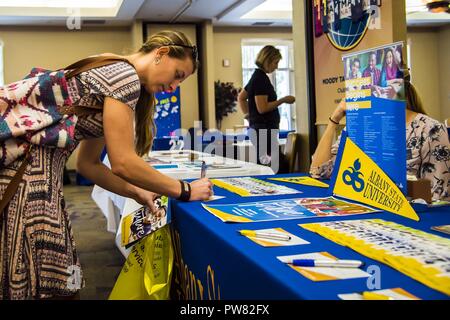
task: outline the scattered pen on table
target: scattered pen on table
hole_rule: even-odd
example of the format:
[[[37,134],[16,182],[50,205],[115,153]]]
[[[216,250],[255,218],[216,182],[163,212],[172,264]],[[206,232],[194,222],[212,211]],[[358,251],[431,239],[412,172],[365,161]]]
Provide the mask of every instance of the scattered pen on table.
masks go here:
[[[291,240],[291,236],[276,233],[262,232],[250,230],[239,230],[240,234],[245,236],[249,236],[259,238],[263,238],[276,240],[287,241]]]
[[[206,176],[206,172],[207,166],[205,161],[202,161],[201,172],[201,179],[205,178]]]
[[[363,265],[363,262],[362,262],[358,260],[324,260],[304,259],[290,259],[283,262],[290,264],[291,264],[295,266],[312,267],[329,267],[350,268],[358,268]]]

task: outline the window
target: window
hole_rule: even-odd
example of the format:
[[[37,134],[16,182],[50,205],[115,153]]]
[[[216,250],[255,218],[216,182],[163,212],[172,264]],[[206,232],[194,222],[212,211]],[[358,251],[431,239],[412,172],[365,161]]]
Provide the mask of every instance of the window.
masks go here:
[[[3,60],[3,43],[4,42],[0,41],[0,86],[3,86],[4,84],[4,77]]]
[[[294,81],[294,77],[293,46],[292,41],[267,39],[260,39],[256,40],[242,40],[242,59],[243,81],[243,87],[247,84],[256,68],[255,61],[258,53],[266,44],[271,44],[280,50],[282,57],[279,63],[278,68],[274,73],[269,74],[269,78],[276,91],[278,98],[288,95],[295,95],[294,90],[295,86]],[[295,130],[295,105],[282,104],[279,108],[280,116],[280,130]],[[247,120],[245,124],[248,125]]]

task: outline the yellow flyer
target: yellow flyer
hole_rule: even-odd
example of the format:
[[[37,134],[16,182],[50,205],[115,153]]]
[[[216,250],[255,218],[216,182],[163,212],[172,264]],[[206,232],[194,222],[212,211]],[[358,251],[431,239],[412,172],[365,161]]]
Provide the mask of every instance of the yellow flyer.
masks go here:
[[[294,235],[288,232],[281,228],[270,228],[271,229],[245,230],[240,230],[241,234],[245,236],[249,239],[258,244],[264,247],[294,246],[299,245],[308,244],[311,243]]]
[[[361,254],[386,264],[414,279],[438,291],[450,295],[450,250],[450,240],[442,237],[394,223],[378,219],[354,220],[306,224],[299,224],[303,228],[316,233],[336,243],[350,248]]]
[[[373,290],[375,291],[357,293],[339,294],[338,297],[342,300],[421,300],[421,299],[401,288],[391,288],[393,289]]]
[[[302,193],[302,192],[285,186],[279,185],[263,180],[250,177],[234,177],[230,178],[212,179],[210,180],[214,185],[232,192],[244,197],[255,196],[267,196],[278,195],[293,194]]]
[[[273,180],[278,181],[291,183],[303,185],[327,188],[329,187],[329,185],[323,182],[313,178],[306,176],[298,176],[300,177],[296,177],[276,178],[269,178],[269,180]]]

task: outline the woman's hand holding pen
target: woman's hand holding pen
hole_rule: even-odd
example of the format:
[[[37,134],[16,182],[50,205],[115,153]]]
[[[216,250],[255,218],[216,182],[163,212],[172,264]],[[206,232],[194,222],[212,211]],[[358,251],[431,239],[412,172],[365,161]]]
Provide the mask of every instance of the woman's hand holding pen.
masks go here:
[[[213,184],[207,178],[203,178],[203,179],[196,180],[190,183],[191,189],[191,196],[189,200],[191,201],[202,200],[206,200],[210,198],[213,194],[213,189],[212,191]]]

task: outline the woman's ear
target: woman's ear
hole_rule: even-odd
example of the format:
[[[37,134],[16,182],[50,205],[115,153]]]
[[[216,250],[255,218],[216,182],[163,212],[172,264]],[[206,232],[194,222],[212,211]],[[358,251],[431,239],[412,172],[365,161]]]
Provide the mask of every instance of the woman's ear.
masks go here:
[[[168,54],[170,52],[170,48],[167,46],[163,46],[159,48],[158,48],[156,52],[156,55],[161,57]]]

